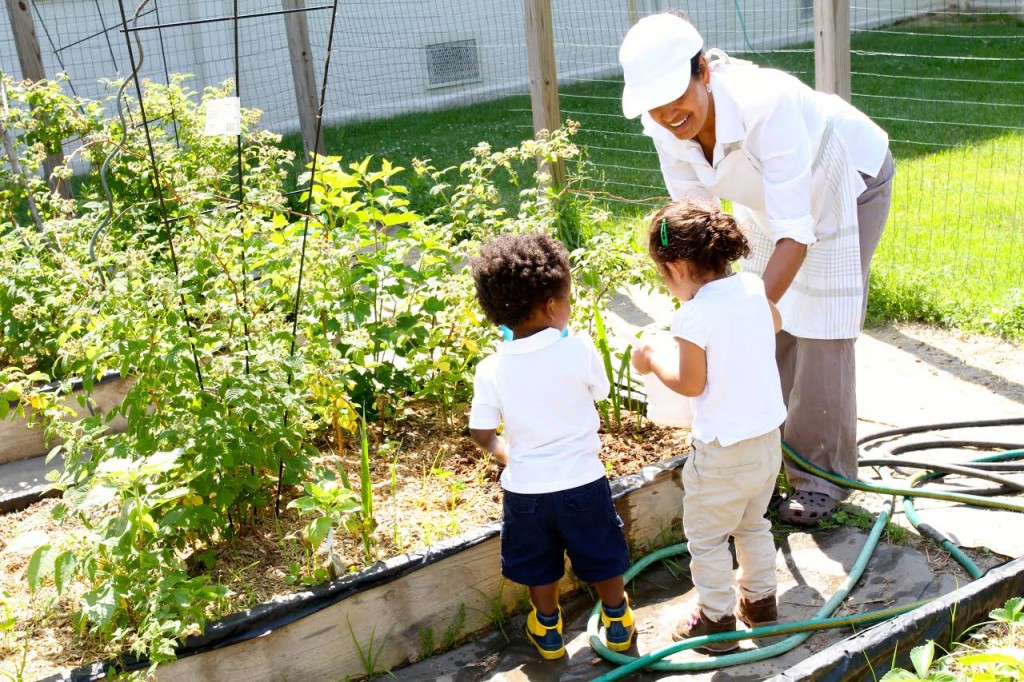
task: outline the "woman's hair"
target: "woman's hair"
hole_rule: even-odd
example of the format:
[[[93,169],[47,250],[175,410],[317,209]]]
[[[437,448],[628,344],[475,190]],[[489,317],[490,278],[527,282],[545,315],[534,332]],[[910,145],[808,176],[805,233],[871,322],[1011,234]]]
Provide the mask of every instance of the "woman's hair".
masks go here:
[[[657,213],[650,224],[648,247],[651,258],[657,263],[660,270],[664,270],[664,264],[673,261],[687,261],[701,273],[719,274],[725,272],[731,263],[750,254],[749,244],[733,217],[710,202],[696,199],[671,202]]]
[[[567,294],[570,287],[570,271],[567,249],[560,243],[546,234],[545,233],[507,234],[496,237],[484,244],[478,256],[471,259],[470,268],[475,283],[476,295],[487,319],[496,324],[512,327],[529,318],[535,308],[550,298]]]
[[[704,53],[703,47],[690,59],[691,73],[691,77],[695,77],[700,76],[700,60]],[[685,11],[678,9],[669,9],[663,13],[681,18],[692,25],[699,33],[699,29],[696,24]]]

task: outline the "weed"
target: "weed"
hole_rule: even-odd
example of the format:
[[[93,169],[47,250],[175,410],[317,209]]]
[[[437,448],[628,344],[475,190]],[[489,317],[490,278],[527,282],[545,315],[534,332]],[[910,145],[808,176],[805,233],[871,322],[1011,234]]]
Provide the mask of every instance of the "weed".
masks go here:
[[[369,641],[365,650],[356,637],[349,620],[347,622],[350,636],[359,656],[361,664],[366,675],[370,678],[386,675],[396,679],[389,669],[381,667],[378,662],[385,643],[394,628],[393,624],[379,642],[375,642],[376,634],[376,625],[371,631]]]
[[[435,652],[436,648],[436,639],[435,634],[432,628],[425,626],[421,626],[418,631],[420,643],[420,648],[419,657],[421,660],[427,658]]]
[[[458,639],[465,624],[466,616],[466,607],[465,603],[460,603],[456,614],[452,621],[449,625],[445,632],[441,645],[444,650],[452,648]]]
[[[505,630],[505,626],[508,620],[508,616],[505,606],[504,592],[506,584],[506,580],[502,577],[498,587],[497,594],[489,598],[479,589],[474,587],[472,589],[485,599],[487,604],[486,610],[480,612],[485,616],[492,627],[501,633],[505,640],[509,640],[508,636]]]

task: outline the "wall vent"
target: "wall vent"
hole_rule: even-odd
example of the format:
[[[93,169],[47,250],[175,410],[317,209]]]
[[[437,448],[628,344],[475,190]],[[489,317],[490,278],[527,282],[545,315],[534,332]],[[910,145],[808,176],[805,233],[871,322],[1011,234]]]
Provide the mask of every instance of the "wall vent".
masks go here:
[[[426,46],[428,78],[428,88],[436,88],[481,81],[478,51],[475,39],[439,43]]]

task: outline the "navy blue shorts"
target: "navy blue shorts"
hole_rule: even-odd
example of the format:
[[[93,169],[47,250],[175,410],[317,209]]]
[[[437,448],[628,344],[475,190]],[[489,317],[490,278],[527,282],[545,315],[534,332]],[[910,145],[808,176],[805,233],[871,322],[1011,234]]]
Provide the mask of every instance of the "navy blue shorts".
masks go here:
[[[623,522],[616,512],[611,497],[609,481],[605,477],[573,489],[541,494],[524,494],[504,491],[501,549],[502,574],[511,581],[528,586],[546,585],[558,581],[564,574],[564,555],[568,553],[573,571],[579,579],[589,583],[601,582],[622,575],[630,566],[629,550],[622,530]]]

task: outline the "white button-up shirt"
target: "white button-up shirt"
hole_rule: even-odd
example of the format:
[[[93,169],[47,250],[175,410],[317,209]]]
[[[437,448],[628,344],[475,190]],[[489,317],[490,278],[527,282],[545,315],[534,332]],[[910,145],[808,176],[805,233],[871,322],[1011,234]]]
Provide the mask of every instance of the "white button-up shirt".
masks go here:
[[[715,111],[716,144],[709,164],[697,140],[680,140],[645,113],[642,117],[644,132],[654,140],[666,186],[673,199],[692,197],[731,200],[738,218],[745,223],[755,253],[743,268],[762,274],[775,243],[786,237],[809,246],[808,255],[796,279],[779,304],[785,330],[806,338],[853,338],[859,333],[863,297],[860,273],[856,198],[866,187],[860,175],[876,176],[888,150],[888,135],[861,112],[837,96],[817,92],[794,77],[774,69],[764,69],[713,50],[708,52]]]

